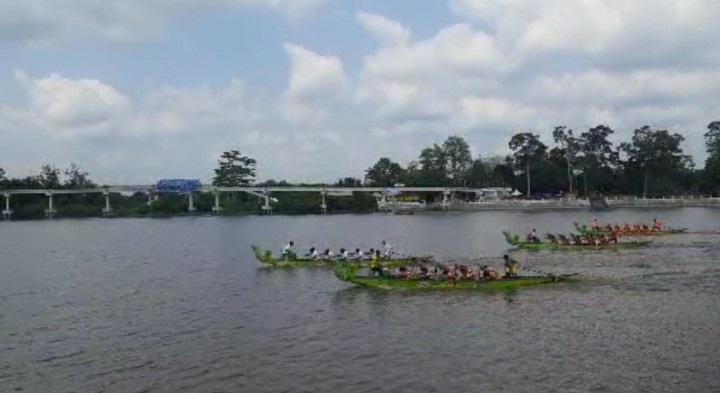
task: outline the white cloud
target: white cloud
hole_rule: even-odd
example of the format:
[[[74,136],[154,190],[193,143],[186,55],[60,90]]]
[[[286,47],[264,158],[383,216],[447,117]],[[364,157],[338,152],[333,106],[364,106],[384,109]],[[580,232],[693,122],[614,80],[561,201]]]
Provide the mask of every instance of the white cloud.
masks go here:
[[[208,86],[203,86],[196,88],[161,87],[150,92],[143,100],[138,110],[129,122],[128,127],[120,132],[138,136],[142,136],[151,133],[200,133],[224,131],[236,126],[251,124],[256,120],[256,116],[248,107],[248,103],[245,94],[245,82],[234,78],[228,85],[218,89],[214,89]]]
[[[333,105],[348,98],[351,88],[351,83],[345,72],[342,61],[338,57],[321,55],[297,45],[286,43],[284,47],[290,59],[290,69],[288,86],[284,94],[284,100],[283,107],[285,116],[289,119],[297,122],[317,125],[324,119]]]
[[[412,34],[410,30],[399,22],[386,17],[385,16],[359,11],[356,16],[361,25],[377,40],[383,45],[388,46],[397,46],[406,44],[411,38]]]
[[[146,39],[163,31],[164,24],[172,18],[201,11],[247,7],[253,7],[271,10],[285,14],[289,19],[295,21],[306,16],[330,0],[149,0],[109,1],[87,0],[4,0],[0,5],[0,41],[18,42],[52,41],[60,39],[106,40],[113,42],[126,42]]]
[[[647,64],[658,61],[674,61],[687,62],[690,55],[695,60],[717,59],[718,51],[702,51],[709,46],[714,46],[715,37],[720,33],[720,26],[715,22],[720,15],[720,3],[710,0],[539,0],[450,0],[451,6],[458,16],[490,26],[499,47],[526,59],[566,51],[572,51],[593,56],[596,61],[612,64]]]
[[[55,75],[32,77],[20,72],[17,78],[29,95],[26,104],[0,106],[0,133],[17,148],[3,156],[3,168],[21,168],[28,162],[80,160],[107,178],[147,179],[163,176],[210,176],[218,152],[235,147],[259,160],[260,176],[315,181],[347,175],[358,176],[382,154],[404,162],[414,159],[421,148],[455,133],[466,137],[475,151],[488,155],[506,153],[509,134],[519,131],[539,132],[547,143],[554,125],[565,124],[580,132],[601,122],[616,129],[619,138],[626,138],[634,128],[646,124],[685,133],[687,149],[701,164],[704,158],[702,135],[706,124],[717,119],[720,97],[720,42],[712,38],[720,35],[720,24],[708,23],[708,18],[717,17],[718,3],[708,0],[646,2],[531,0],[452,0],[452,7],[464,20],[439,29],[434,34],[413,38],[409,28],[384,16],[347,10],[382,45],[363,56],[361,64],[353,64],[333,53],[321,53],[293,43],[283,44],[290,63],[285,90],[268,93],[261,84],[250,89],[239,79],[217,86],[186,87],[182,86],[149,87],[145,94],[94,79],[77,79]],[[312,6],[313,1],[294,5],[277,1],[267,6],[275,10]],[[203,7],[201,0],[182,0],[183,7]],[[171,7],[171,0],[152,0],[154,6]],[[213,5],[237,5],[236,0],[227,0]]]
[[[45,78],[33,79],[22,71],[16,71],[16,78],[26,91],[30,99],[30,107],[26,115],[35,117],[37,121],[44,123],[56,133],[66,136],[80,135],[84,133],[95,133],[104,131],[108,122],[121,118],[129,111],[131,107],[129,99],[113,87],[95,79],[83,79],[73,80],[54,74]]]

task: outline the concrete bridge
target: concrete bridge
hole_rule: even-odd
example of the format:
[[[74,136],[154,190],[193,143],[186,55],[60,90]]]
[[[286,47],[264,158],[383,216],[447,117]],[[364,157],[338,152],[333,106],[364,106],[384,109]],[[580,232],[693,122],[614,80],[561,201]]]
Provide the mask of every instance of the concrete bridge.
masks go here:
[[[323,212],[327,212],[326,196],[351,196],[354,192],[377,193],[381,195],[379,202],[382,209],[391,189],[394,192],[438,193],[443,195],[442,206],[446,208],[450,206],[456,193],[487,193],[487,189],[456,187],[392,187],[388,188],[378,187],[340,187],[324,186],[314,187],[295,186],[283,187],[279,186],[265,187],[224,187],[204,186],[188,191],[183,191],[188,197],[187,211],[191,213],[196,211],[194,198],[196,193],[214,193],[214,205],[212,209],[215,214],[222,211],[220,200],[221,193],[244,192],[265,199],[262,209],[265,214],[270,214],[272,210],[271,202],[278,202],[270,194],[275,193],[300,192],[318,193],[322,196],[321,207]],[[11,200],[12,196],[33,195],[43,195],[47,197],[48,203],[45,213],[47,218],[52,218],[58,213],[52,197],[56,195],[81,194],[103,194],[105,198],[105,205],[103,209],[103,215],[108,216],[113,212],[109,196],[114,193],[144,193],[148,195],[148,204],[152,204],[153,200],[163,193],[178,193],[178,191],[160,190],[152,185],[118,185],[99,188],[79,189],[16,189],[0,190],[0,194],[4,196],[5,204],[2,213],[3,219],[8,220],[12,218]]]

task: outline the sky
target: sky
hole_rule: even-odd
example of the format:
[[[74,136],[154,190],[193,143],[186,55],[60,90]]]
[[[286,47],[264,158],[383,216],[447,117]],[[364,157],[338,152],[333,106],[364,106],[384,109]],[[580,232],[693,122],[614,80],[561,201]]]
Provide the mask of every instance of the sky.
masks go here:
[[[96,181],[106,184],[148,184],[162,178],[196,178],[209,181],[221,152],[234,149],[258,160],[258,179],[332,182],[343,176],[358,176],[384,155],[404,164],[416,158],[422,148],[457,134],[468,140],[474,156],[506,155],[511,134],[528,131],[538,134],[549,144],[553,127],[565,124],[579,133],[601,123],[615,129],[614,142],[630,139],[633,129],[646,125],[684,134],[684,148],[701,168],[706,158],[702,136],[709,122],[720,119],[720,5],[716,0],[395,0],[3,0],[0,4],[0,164],[10,176],[36,175],[43,163],[65,168],[72,162],[80,164]]]

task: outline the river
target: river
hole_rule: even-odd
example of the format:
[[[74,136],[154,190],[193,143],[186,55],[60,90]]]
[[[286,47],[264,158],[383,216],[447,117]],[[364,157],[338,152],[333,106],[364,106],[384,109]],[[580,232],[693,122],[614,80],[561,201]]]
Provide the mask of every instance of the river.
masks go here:
[[[330,270],[259,267],[249,248],[253,242],[276,250],[286,241],[321,247],[376,247],[385,238],[400,252],[431,253],[443,258],[485,258],[500,267],[499,257],[507,248],[500,230],[571,232],[574,220],[650,220],[657,215],[669,226],[709,229],[720,228],[720,210],[690,208],[661,210],[618,210],[594,215],[578,211],[440,213],[409,216],[357,215],[281,217],[208,217],[161,219],[66,220],[0,223],[0,392],[352,392],[720,392],[720,236],[692,235],[659,238],[647,249],[615,251],[515,253],[517,259],[529,269],[551,272],[578,272],[590,278],[580,282],[497,292],[403,292],[357,288],[337,280]]]

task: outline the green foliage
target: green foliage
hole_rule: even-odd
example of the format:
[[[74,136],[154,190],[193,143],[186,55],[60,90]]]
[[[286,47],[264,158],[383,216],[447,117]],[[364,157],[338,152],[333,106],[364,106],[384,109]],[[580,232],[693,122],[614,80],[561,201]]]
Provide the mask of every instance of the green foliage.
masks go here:
[[[637,174],[642,174],[642,195],[647,197],[649,183],[652,179],[656,187],[666,192],[674,190],[675,184],[683,181],[680,175],[692,165],[692,161],[690,157],[684,154],[681,145],[684,139],[680,134],[671,134],[666,130],[654,130],[648,126],[644,126],[634,131],[631,143],[621,143],[618,149],[628,155],[625,163],[626,177],[632,177]]]
[[[371,167],[366,170],[365,177],[365,183],[370,186],[381,187],[391,187],[398,183],[402,183],[406,176],[406,171],[397,163],[386,157],[382,157]]]
[[[213,185],[223,187],[237,187],[249,185],[254,179],[256,175],[256,160],[243,155],[238,150],[231,150],[223,153],[218,163],[219,167],[215,169],[215,176],[213,180]]]
[[[707,125],[708,130],[704,135],[706,146],[706,150],[708,154],[705,165],[705,179],[710,183],[715,184],[713,188],[717,190],[720,184],[720,121],[714,121]]]
[[[524,171],[526,178],[526,196],[531,196],[531,169],[537,166],[546,159],[547,146],[540,141],[539,136],[528,132],[514,134],[508,144],[509,148],[513,151],[512,159],[516,170],[520,171]]]
[[[446,173],[449,179],[449,184],[456,186],[462,186],[466,179],[467,172],[473,164],[472,158],[468,143],[461,136],[451,136],[442,144],[442,150],[447,161],[446,168]]]
[[[96,186],[89,178],[89,173],[81,169],[80,166],[73,162],[70,167],[71,168],[66,169],[64,173],[66,178],[64,185],[65,188],[76,189],[84,189],[95,188]]]

